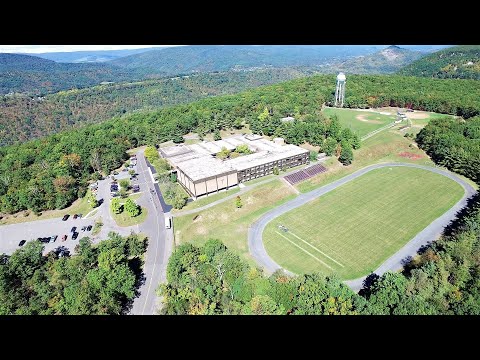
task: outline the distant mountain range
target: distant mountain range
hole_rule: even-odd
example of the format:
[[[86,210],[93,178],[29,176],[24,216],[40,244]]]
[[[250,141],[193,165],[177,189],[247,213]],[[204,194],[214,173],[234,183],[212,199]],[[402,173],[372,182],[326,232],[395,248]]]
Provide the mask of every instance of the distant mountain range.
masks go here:
[[[0,54],[0,94],[20,92],[32,95],[42,95],[62,90],[90,87],[105,82],[113,82],[136,81],[145,79],[160,78],[197,73],[233,71],[246,71],[269,68],[296,68],[303,72],[333,72],[341,70],[350,73],[392,73],[421,56],[419,52],[397,47],[386,48],[382,45],[284,45],[262,46],[236,45],[196,45],[163,48],[105,51],[94,51],[63,53],[47,53],[36,56],[21,54]],[[419,46],[415,48],[431,52],[432,46]],[[113,60],[105,61],[113,57],[118,57]]]
[[[196,46],[175,47],[159,50],[154,50],[124,57],[111,61],[111,64],[130,69],[143,69],[148,72],[154,72],[167,75],[182,73],[223,71],[267,67],[308,66],[315,66],[329,61],[343,59],[355,56],[364,55],[380,50],[385,46],[365,45],[355,45],[351,46],[345,45],[338,46],[328,45],[280,45],[266,46],[220,45]]]
[[[16,54],[0,53],[0,94],[6,94],[16,92],[28,93],[38,95],[74,88],[82,88],[97,85],[102,82],[114,82],[141,79],[143,76],[135,74],[134,71],[124,69],[104,63],[59,63],[34,56]]]
[[[166,47],[151,47],[149,48],[132,49],[114,50],[83,51],[63,52],[31,53],[25,55],[30,55],[39,57],[57,62],[72,63],[79,63],[104,62],[113,60],[118,58],[141,53],[153,50],[160,50]]]
[[[320,66],[320,71],[323,73],[333,73],[341,71],[350,74],[372,74],[393,73],[399,70],[405,66],[425,55],[425,53],[406,49],[396,46],[390,46],[382,50],[369,55],[361,56]]]
[[[454,46],[434,53],[424,57],[410,64],[401,70],[398,74],[416,76],[440,78],[454,78],[473,79],[480,80],[480,46],[476,45],[470,45],[466,46]]]

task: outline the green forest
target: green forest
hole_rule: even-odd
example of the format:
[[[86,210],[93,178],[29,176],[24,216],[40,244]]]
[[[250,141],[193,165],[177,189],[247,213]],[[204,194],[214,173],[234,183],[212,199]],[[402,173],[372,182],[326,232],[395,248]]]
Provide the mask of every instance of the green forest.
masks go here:
[[[480,115],[466,121],[461,119],[454,120],[442,118],[433,120],[417,134],[416,140],[420,148],[424,150],[432,159],[436,163],[447,168],[452,171],[464,175],[480,184]]]
[[[127,313],[136,294],[140,281],[142,265],[142,256],[146,249],[146,239],[134,234],[124,237],[111,232],[108,238],[94,246],[89,238],[82,238],[75,249],[76,255],[59,257],[57,253],[53,251],[44,256],[42,254],[44,247],[38,240],[30,241],[24,247],[17,250],[10,256],[0,254],[0,315],[101,315],[114,314],[118,315]]]
[[[428,77],[445,79],[448,78],[471,79],[480,80],[480,46],[476,45],[469,45],[467,46],[456,46],[441,50],[420,59],[406,66],[398,72],[399,74],[404,75]]]
[[[59,92],[41,97],[18,94],[14,96],[0,96],[0,146],[21,142],[48,135],[71,128],[76,128],[86,124],[99,122],[141,109],[155,109],[171,105],[191,102],[205,97],[239,92],[251,88],[283,81],[304,76],[308,70],[286,69],[267,69],[248,72],[235,72],[204,74],[199,74],[191,76],[180,76],[169,79],[156,79],[130,83],[106,84],[83,89],[77,89]]]
[[[139,80],[145,78],[144,75],[132,69],[126,69],[103,63],[59,63],[34,56],[19,54],[0,53],[0,94],[19,93],[25,93],[37,96],[42,96],[49,93],[67,89],[87,87],[110,81],[126,81]]]
[[[355,147],[356,137],[349,131],[343,131],[335,119],[325,119],[321,113],[322,104],[331,102],[336,77],[323,75],[299,79],[279,84],[256,88],[239,94],[207,98],[188,104],[172,106],[155,111],[145,111],[111,119],[102,123],[85,126],[21,144],[0,147],[0,212],[9,213],[30,209],[37,213],[44,210],[65,208],[79,197],[84,197],[88,180],[98,178],[100,172],[106,174],[118,167],[127,159],[126,150],[137,146],[158,144],[170,140],[178,143],[183,141],[182,135],[196,130],[201,136],[221,129],[240,128],[246,123],[257,133],[284,137],[290,143],[299,144],[305,141],[319,145],[321,150],[331,149],[334,142],[347,147]],[[475,80],[445,80],[392,76],[366,76],[356,75],[349,78],[346,102],[348,106],[362,107],[387,105],[396,106],[409,105],[417,109],[449,113],[468,117],[480,114],[479,90]],[[288,115],[294,116],[297,120],[289,124],[280,122],[280,118]]]
[[[163,314],[206,314],[305,315],[309,314],[322,315],[372,314],[381,315],[424,315],[443,314],[454,315],[473,314],[480,315],[480,244],[480,196],[477,195],[463,211],[460,217],[447,228],[444,235],[430,246],[420,249],[418,257],[408,263],[402,273],[388,272],[381,276],[371,274],[364,283],[364,288],[357,294],[352,291],[335,276],[327,276],[317,273],[291,277],[278,271],[268,278],[257,268],[251,266],[217,240],[208,240],[204,246],[198,247],[188,244],[179,246],[169,261],[167,269],[167,284],[160,285],[159,294],[164,296]]]

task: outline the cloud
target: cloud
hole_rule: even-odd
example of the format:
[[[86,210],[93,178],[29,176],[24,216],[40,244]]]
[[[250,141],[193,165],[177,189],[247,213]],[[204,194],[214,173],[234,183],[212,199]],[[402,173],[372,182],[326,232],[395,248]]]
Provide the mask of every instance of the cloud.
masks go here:
[[[0,45],[0,53],[34,53],[57,52],[62,52],[83,51],[92,50],[96,51],[101,50],[112,50],[129,49],[146,48],[162,46],[182,46],[180,45]]]

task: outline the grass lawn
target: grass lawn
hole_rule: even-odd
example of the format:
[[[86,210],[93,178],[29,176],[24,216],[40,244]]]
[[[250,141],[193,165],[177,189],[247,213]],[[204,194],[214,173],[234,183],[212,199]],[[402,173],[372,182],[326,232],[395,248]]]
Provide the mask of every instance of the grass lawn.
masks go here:
[[[136,225],[143,223],[146,220],[148,213],[146,209],[147,208],[141,207],[141,211],[139,215],[135,217],[132,217],[125,211],[119,214],[114,214],[114,213],[110,211],[112,217],[115,221],[118,226],[124,227]]]
[[[129,198],[134,201],[138,200],[142,195],[142,193],[133,193],[129,195]]]
[[[271,174],[260,178],[255,179],[243,182],[243,183],[245,186],[249,186],[257,183],[271,179],[275,177],[279,177],[279,175],[275,175]],[[281,175],[281,172],[280,173]]]
[[[344,279],[352,279],[365,275],[374,270],[428,225],[454,205],[462,196],[464,192],[460,185],[444,176],[420,169],[406,168],[385,168],[374,170],[312,201],[277,218],[267,225],[263,235],[266,250],[277,263],[296,273],[318,271],[326,273],[336,272]],[[289,230],[285,232],[277,228],[279,224],[286,226]]]
[[[294,192],[280,180],[276,180],[259,186],[241,195],[243,207],[239,209],[235,207],[235,198],[225,202],[196,214],[188,215],[174,218],[174,225],[176,244],[191,242],[195,244],[202,244],[210,238],[215,238],[220,240],[231,249],[242,255],[253,265],[254,261],[250,256],[248,251],[247,238],[248,226],[266,212],[295,197]]]
[[[372,112],[361,111],[349,109],[329,108],[323,109],[324,114],[328,116],[337,115],[342,127],[350,128],[350,129],[361,137],[377,129],[382,127],[391,122],[395,121],[396,117]]]
[[[416,147],[413,140],[403,137],[403,134],[397,130],[398,126],[382,132],[362,142],[360,149],[354,151],[354,160],[352,164],[348,166],[344,166],[334,158],[329,159],[324,163],[328,169],[327,172],[317,175],[294,186],[301,192],[307,192],[331,182],[362,168],[375,163],[390,162],[400,162],[413,163],[428,166],[434,166],[434,164],[424,152]]]
[[[76,200],[70,207],[60,210],[51,210],[43,211],[40,216],[36,216],[32,211],[28,211],[29,216],[24,216],[25,212],[23,211],[16,214],[4,215],[0,221],[0,225],[4,225],[27,222],[54,218],[58,218],[62,217],[66,214],[83,214],[83,216],[87,215],[93,209],[87,201],[88,195],[91,192],[88,189],[86,196],[82,198]]]
[[[226,191],[222,190],[222,191],[216,194],[213,194],[206,196],[200,198],[195,201],[192,201],[188,203],[181,209],[172,209],[171,212],[173,213],[181,211],[189,210],[198,208],[209,204],[213,202],[224,198],[233,194],[239,193],[240,189],[241,188],[235,187]]]

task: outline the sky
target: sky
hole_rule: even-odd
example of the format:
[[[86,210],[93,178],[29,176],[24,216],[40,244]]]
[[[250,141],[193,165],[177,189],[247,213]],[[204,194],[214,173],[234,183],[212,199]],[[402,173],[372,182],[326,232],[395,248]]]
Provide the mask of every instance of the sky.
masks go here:
[[[34,53],[57,52],[63,52],[95,50],[114,50],[127,49],[148,48],[160,46],[180,46],[178,45],[0,45],[0,53]]]

